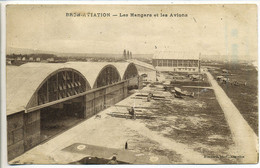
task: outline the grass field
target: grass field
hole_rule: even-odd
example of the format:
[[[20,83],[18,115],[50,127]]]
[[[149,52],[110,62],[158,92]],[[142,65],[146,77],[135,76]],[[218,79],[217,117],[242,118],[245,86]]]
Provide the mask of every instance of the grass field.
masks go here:
[[[148,120],[144,121],[149,129],[159,132],[165,136],[178,142],[186,144],[192,147],[196,151],[201,153],[204,155],[224,155],[229,153],[228,149],[230,145],[233,145],[231,134],[223,113],[215,97],[213,90],[207,89],[181,88],[184,90],[195,93],[195,98],[187,97],[183,99],[174,98],[170,101],[158,101],[154,102],[154,106],[159,108],[161,110],[154,110],[152,114],[156,116],[156,120]],[[233,161],[226,158],[216,159],[216,160],[220,160],[224,163],[230,163]]]
[[[248,123],[249,124],[256,134],[258,134],[258,83],[257,76],[258,78],[258,73],[254,67],[250,65],[238,64],[226,64],[228,63],[216,66],[218,68],[213,71],[210,73],[214,76],[215,80],[217,76],[222,74],[222,69],[226,69],[233,75],[229,78],[232,80],[236,80],[241,82],[242,83],[247,82],[246,86],[242,85],[236,86],[229,84],[231,83],[223,84],[222,85],[219,81],[219,84],[223,89],[234,104],[238,109]]]

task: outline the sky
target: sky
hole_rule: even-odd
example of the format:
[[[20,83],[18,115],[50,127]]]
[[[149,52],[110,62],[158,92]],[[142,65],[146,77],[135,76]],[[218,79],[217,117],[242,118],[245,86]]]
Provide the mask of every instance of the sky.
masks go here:
[[[242,59],[257,60],[257,9],[256,5],[9,5],[7,8],[7,43],[7,52],[9,48],[20,48],[67,53],[122,53],[124,49],[130,50],[134,54],[152,54],[158,51],[178,51],[200,53],[204,55],[231,55],[232,59]],[[69,17],[65,14],[74,12],[81,13],[110,13],[111,17]],[[119,17],[119,13],[126,14],[134,13],[139,14],[152,14],[153,17]],[[187,14],[187,17],[169,17],[170,13]],[[166,13],[168,17],[155,17],[154,14]]]

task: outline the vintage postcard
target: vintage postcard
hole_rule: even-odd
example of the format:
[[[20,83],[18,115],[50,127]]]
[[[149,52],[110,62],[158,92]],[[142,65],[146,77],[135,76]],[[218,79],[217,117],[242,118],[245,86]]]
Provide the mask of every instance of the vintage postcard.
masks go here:
[[[12,165],[29,164],[141,164],[257,164],[258,160],[258,48],[257,4],[105,4],[7,4],[6,8],[6,130],[8,163]]]

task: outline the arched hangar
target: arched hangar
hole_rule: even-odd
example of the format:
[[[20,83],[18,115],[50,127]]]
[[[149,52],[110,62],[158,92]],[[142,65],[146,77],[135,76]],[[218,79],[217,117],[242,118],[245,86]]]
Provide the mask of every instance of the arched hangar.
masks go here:
[[[101,62],[70,62],[66,63],[57,63],[53,64],[47,63],[29,63],[16,67],[7,67],[6,104],[8,139],[8,154],[9,160],[23,153],[27,150],[33,147],[63,130],[68,128],[77,123],[96,114],[108,105],[112,105],[125,98],[128,94],[128,89],[129,85],[142,86],[141,81],[138,75],[137,69],[133,63],[119,62],[121,63]]]

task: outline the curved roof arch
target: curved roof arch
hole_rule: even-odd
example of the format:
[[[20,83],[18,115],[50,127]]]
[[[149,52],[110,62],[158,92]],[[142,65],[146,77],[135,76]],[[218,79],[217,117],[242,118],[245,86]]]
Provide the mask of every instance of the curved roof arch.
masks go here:
[[[27,63],[22,65],[18,67],[12,67],[8,66],[7,69],[6,99],[6,111],[7,115],[25,110],[33,95],[44,83],[48,78],[57,73],[61,71],[67,70],[71,70],[76,72],[84,78],[89,89],[93,89],[96,81],[101,72],[107,67],[112,67],[116,70],[119,75],[119,80],[123,79],[129,66],[135,65],[133,63],[123,62],[69,62],[65,63]]]
[[[124,80],[125,75],[127,71],[130,66],[134,66],[136,69],[138,73],[138,71],[136,65],[134,63],[126,62],[115,62],[113,63],[112,63],[118,70],[120,74],[122,80],[123,78]]]
[[[108,64],[104,66],[99,72],[99,74],[98,72],[94,83],[92,88],[96,88],[97,86],[96,85],[98,84],[96,84],[99,77],[103,72],[106,68],[110,67],[114,69],[114,71],[115,69],[119,77],[119,81],[123,80],[122,79],[122,78],[118,70],[115,66],[111,64]]]
[[[129,71],[131,71],[130,67],[131,68],[135,68],[134,69],[135,72],[136,70],[136,75],[138,75],[138,71],[137,68],[134,63],[129,63],[129,64],[126,69],[122,78],[123,79],[125,79],[128,72]],[[133,70],[133,69],[132,69],[132,70]]]
[[[45,82],[47,80],[53,75],[59,72],[67,70],[71,70],[77,73],[85,79],[87,88],[91,89],[89,82],[87,80],[84,75],[77,70],[66,66],[63,65],[65,64],[58,64],[38,63],[28,63],[14,68],[7,68],[7,73],[6,96],[6,111],[7,115],[17,112],[22,111],[26,108],[32,97]]]
[[[122,79],[121,74],[117,67],[112,63],[108,62],[68,62],[67,61],[66,66],[71,67],[76,69],[84,75],[87,79],[92,89],[94,88],[95,84],[96,81],[101,72],[107,67],[113,67],[118,73],[120,77],[120,81]]]

